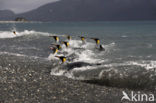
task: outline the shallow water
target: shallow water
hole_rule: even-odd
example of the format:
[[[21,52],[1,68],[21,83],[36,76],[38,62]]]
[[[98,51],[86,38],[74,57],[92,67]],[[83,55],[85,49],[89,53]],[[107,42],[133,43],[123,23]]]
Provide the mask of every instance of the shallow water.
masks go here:
[[[49,61],[54,64],[51,68],[51,75],[62,76],[78,80],[84,80],[91,83],[96,83],[101,85],[105,85],[119,87],[136,88],[150,88],[154,89],[156,85],[156,48],[156,21],[149,21],[139,22],[133,21],[131,22],[86,22],[76,23],[58,22],[46,23],[8,23],[0,24],[0,55],[9,55],[24,56],[43,59]],[[60,41],[64,40],[69,41],[62,35],[67,34],[73,36],[68,49],[63,44],[61,50],[55,55],[49,48],[51,45],[51,43],[55,43],[54,39],[49,37],[49,35],[56,35],[60,37]],[[96,37],[100,39],[103,46],[106,50],[101,51],[97,49],[94,41],[89,38]],[[67,56],[67,62],[63,64],[54,55]],[[84,45],[78,36],[83,36],[87,37],[85,44]],[[15,30],[16,31],[16,35],[11,32]]]

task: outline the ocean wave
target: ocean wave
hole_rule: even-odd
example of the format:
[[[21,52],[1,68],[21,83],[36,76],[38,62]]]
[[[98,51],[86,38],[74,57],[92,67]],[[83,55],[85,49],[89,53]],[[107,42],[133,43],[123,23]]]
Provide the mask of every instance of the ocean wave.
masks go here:
[[[37,56],[30,56],[23,54],[18,53],[6,52],[0,52],[0,55],[7,55],[20,57],[27,57],[35,59],[39,59],[40,58],[40,59],[49,60],[46,58],[42,58]]]
[[[81,62],[77,62],[61,65],[57,68],[51,70],[51,74],[54,75],[65,76],[72,79],[79,80],[89,83],[91,83],[99,85],[105,85],[115,87],[125,88],[138,89],[155,89],[156,85],[155,80],[156,82],[156,68],[155,61],[141,61],[145,63],[143,64],[135,63],[131,61],[123,63],[105,64],[96,64]],[[149,70],[149,66],[150,64],[150,68]]]
[[[16,34],[13,33],[13,31],[0,31],[0,38],[14,38],[27,35],[39,35],[48,36],[51,34],[44,32],[39,32],[32,30],[28,31],[30,30],[25,30],[21,32],[17,31],[16,30]]]
[[[155,80],[156,82],[156,61],[154,60],[126,60],[122,61],[123,57],[120,57],[120,60],[116,61],[116,59],[112,60],[114,58],[104,58],[107,56],[112,56],[113,52],[117,49],[119,49],[116,44],[115,42],[108,44],[102,44],[105,49],[104,51],[101,51],[96,48],[96,44],[92,42],[88,41],[84,45],[81,40],[71,39],[73,40],[69,41],[70,45],[67,49],[63,44],[62,46],[62,50],[61,50],[56,54],[52,54],[49,49],[49,52],[48,49],[48,45],[50,45],[51,39],[51,38],[45,36],[53,35],[57,35],[44,32],[39,32],[31,30],[31,31],[26,30],[22,32],[17,32],[15,36],[11,31],[0,31],[0,38],[14,38],[27,35],[42,35],[46,37],[42,37],[36,38],[37,37],[31,38],[29,42],[28,39],[24,38],[20,38],[14,39],[19,41],[15,42],[14,43],[13,41],[14,45],[9,45],[13,43],[12,42],[12,41],[8,44],[10,48],[17,48],[15,49],[6,49],[6,44],[5,46],[6,41],[2,41],[2,43],[4,43],[2,50],[8,50],[17,52],[19,53],[4,52],[0,52],[0,55],[6,54],[10,55],[27,57],[45,59],[53,64],[54,65],[50,68],[51,70],[50,74],[52,75],[59,76],[65,76],[69,78],[71,78],[75,80],[79,80],[100,85],[105,85],[117,87],[134,88],[154,88],[156,85]],[[55,57],[56,55],[60,56],[64,56],[67,57],[67,62],[63,64],[61,64],[59,59]],[[27,51],[26,53],[20,54],[19,52],[22,51]],[[20,43],[23,43],[23,45],[16,46]],[[41,55],[45,55],[46,53],[47,58],[46,58]],[[43,40],[43,42],[38,42],[39,40]],[[39,54],[35,53],[39,51]],[[30,55],[30,50],[32,50]],[[38,55],[36,56],[31,56],[33,55]],[[133,55],[130,57],[133,58]],[[27,45],[24,44],[27,43]],[[31,44],[34,43],[34,45]],[[43,48],[45,49],[40,49]]]

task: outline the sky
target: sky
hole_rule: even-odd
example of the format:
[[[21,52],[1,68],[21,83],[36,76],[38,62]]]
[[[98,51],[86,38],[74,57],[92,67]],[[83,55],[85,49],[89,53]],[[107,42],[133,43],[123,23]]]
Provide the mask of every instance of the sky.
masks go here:
[[[20,13],[29,11],[33,9],[35,9],[43,5],[48,3],[53,2],[60,1],[58,0],[0,0],[0,10],[4,10],[8,9],[6,10],[11,10],[15,12],[16,13]],[[128,3],[129,4],[131,0],[113,0],[116,2],[123,3],[123,1]],[[153,4],[156,4],[156,0],[151,0],[149,0],[149,3],[152,1]],[[133,1],[138,2],[140,3],[141,0],[133,0],[131,1],[135,2]],[[144,3],[143,1],[142,3]]]
[[[5,10],[5,9],[14,11],[16,13],[20,13],[32,10],[33,9],[40,7],[42,5],[52,2],[59,1],[57,0],[0,0],[0,10]]]

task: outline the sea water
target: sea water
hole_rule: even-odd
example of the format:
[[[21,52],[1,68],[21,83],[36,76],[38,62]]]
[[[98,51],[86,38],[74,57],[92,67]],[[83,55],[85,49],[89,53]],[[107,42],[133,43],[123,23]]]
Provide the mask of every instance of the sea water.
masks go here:
[[[94,83],[119,87],[142,88],[155,88],[156,84],[156,28],[156,21],[124,21],[120,22],[49,22],[45,23],[41,22],[19,23],[0,23],[0,55],[6,54],[10,55],[23,56],[38,58],[50,61],[56,65],[51,68],[51,73],[48,75],[65,76],[74,79],[78,80],[82,80]],[[55,43],[53,38],[48,36],[52,36],[54,35],[59,36],[61,41],[68,41],[64,35],[68,35],[72,36],[72,40],[69,41],[70,45],[67,49],[63,44],[61,49],[57,54],[53,54],[52,50],[48,49],[53,45],[50,44]],[[101,45],[106,49],[102,51],[97,48],[95,41],[89,38],[99,38]],[[63,64],[55,57],[56,55],[61,56],[67,57],[67,61]],[[86,37],[86,43],[84,44],[81,40],[79,36],[83,36]],[[16,30],[16,34],[12,33]]]

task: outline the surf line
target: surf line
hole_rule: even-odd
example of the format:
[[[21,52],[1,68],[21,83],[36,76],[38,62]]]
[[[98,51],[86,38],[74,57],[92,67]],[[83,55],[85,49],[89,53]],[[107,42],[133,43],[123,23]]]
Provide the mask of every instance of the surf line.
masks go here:
[[[52,43],[52,47],[49,48],[52,50],[53,50],[53,54],[55,55],[59,52],[58,51],[62,49],[61,44],[63,44],[67,47],[65,48],[69,48],[70,44],[69,45],[69,40],[71,40],[72,36],[68,35],[62,35],[62,36],[62,37],[66,37],[68,41],[58,41],[61,39],[59,38],[61,35],[56,36],[58,35],[54,35],[54,36],[52,35],[48,37],[54,37],[52,38],[56,41],[54,42],[59,44],[56,44]],[[100,39],[98,38],[93,38],[81,36],[78,36],[81,40],[84,45],[86,43],[86,39],[88,38],[94,40],[96,44],[96,48],[101,51],[105,51],[105,49],[102,45],[101,43],[100,45]],[[58,58],[62,61],[62,64],[66,62],[67,61],[67,57],[63,56],[54,56]]]

